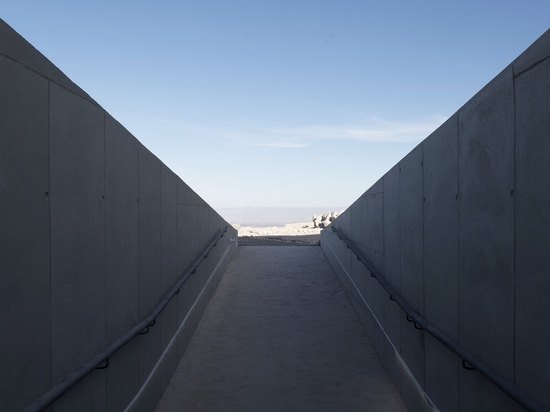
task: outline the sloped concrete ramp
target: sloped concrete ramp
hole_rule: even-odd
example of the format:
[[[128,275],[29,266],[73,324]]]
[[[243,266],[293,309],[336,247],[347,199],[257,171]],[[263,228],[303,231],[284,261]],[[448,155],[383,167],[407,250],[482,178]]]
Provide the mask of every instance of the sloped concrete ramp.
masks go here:
[[[193,338],[157,408],[158,412],[181,411],[406,411],[397,391],[384,371],[372,346],[320,247],[312,246],[294,246],[284,247],[252,246],[239,248],[238,254],[228,268],[197,329]]]

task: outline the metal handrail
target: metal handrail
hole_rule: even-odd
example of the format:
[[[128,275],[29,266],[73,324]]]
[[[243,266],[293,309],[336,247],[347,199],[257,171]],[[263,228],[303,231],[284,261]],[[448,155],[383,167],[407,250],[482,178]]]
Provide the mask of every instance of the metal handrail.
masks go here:
[[[430,334],[462,359],[463,367],[468,370],[476,370],[480,373],[528,411],[539,412],[549,411],[547,407],[504,377],[499,373],[493,370],[486,364],[467,351],[455,341],[441,331],[426,319],[416,312],[391,285],[384,277],[377,272],[367,259],[362,256],[362,252],[355,247],[353,241],[346,236],[343,232],[332,224],[331,228],[346,245],[356,256],[359,261],[363,264],[370,273],[372,277],[376,279],[389,295],[390,300],[395,301],[405,313],[407,321],[413,323],[416,329],[424,330]]]
[[[221,239],[228,230],[227,224],[218,233],[214,239],[189,269],[185,272],[157,306],[152,310],[150,314],[115,341],[102,352],[98,354],[74,371],[66,376],[60,383],[53,387],[30,405],[23,411],[30,412],[40,411],[51,405],[75,385],[83,379],[95,369],[106,369],[109,365],[109,358],[131,340],[135,337],[139,335],[148,333],[150,327],[154,326],[158,316],[168,304],[175,295],[179,294],[181,288],[191,275],[195,273],[198,267],[216,245],[219,239]]]

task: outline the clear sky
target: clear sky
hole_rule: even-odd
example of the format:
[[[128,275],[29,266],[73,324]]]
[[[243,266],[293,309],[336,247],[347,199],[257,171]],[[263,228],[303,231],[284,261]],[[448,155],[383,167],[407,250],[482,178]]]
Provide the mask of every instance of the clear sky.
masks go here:
[[[106,109],[214,208],[257,206],[309,207],[314,206],[349,206],[380,177],[457,110],[549,28],[550,0],[375,1],[365,0],[230,0],[88,1],[0,0],[0,16]]]

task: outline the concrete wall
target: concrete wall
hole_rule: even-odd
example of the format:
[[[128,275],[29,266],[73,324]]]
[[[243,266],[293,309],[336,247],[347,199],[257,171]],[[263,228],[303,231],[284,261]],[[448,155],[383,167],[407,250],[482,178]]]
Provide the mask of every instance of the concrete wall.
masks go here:
[[[148,315],[176,281],[200,255],[226,222],[178,177],[85,93],[0,19],[0,328],[0,411],[20,411]],[[188,342],[202,310],[236,248],[236,232],[232,227],[160,316],[150,333],[137,337],[113,356],[107,369],[95,371],[53,405],[53,411],[118,410],[151,410],[159,398]]]
[[[471,353],[550,409],[550,358],[547,353],[550,343],[550,298],[550,213],[549,123],[550,119],[550,32],[547,32],[446,122],[387,173],[332,224],[345,233],[380,272],[416,311]],[[461,360],[435,339],[408,323],[403,313],[331,230],[322,231],[322,246],[362,319],[386,367],[411,411],[431,410],[434,406],[444,411],[516,411],[523,410],[480,374],[463,368]]]

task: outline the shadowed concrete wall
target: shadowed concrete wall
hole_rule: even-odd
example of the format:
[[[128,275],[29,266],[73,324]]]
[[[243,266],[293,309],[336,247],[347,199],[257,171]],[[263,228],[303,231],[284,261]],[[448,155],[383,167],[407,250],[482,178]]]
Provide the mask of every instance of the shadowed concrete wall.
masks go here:
[[[134,326],[152,310],[227,223],[180,179],[83,91],[0,19],[0,328],[0,411],[21,410]],[[53,411],[118,410],[153,410],[187,344],[209,296],[236,249],[236,231],[230,226],[228,232],[157,319],[156,324],[148,334],[138,336],[113,356],[107,369],[94,371],[53,405]]]
[[[550,281],[550,201],[548,155],[550,151],[550,32],[547,32],[437,130],[388,172],[333,223],[349,237],[365,256],[418,313],[470,352],[550,409],[550,358],[547,353],[549,347]],[[367,328],[384,364],[411,410],[431,410],[430,401],[442,411],[511,411],[522,410],[504,394],[477,372],[464,369],[460,359],[439,342],[407,321],[403,312],[332,231],[322,231],[321,244]]]

